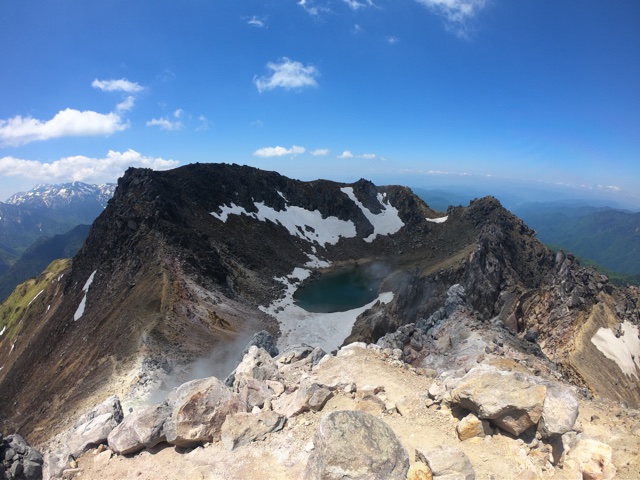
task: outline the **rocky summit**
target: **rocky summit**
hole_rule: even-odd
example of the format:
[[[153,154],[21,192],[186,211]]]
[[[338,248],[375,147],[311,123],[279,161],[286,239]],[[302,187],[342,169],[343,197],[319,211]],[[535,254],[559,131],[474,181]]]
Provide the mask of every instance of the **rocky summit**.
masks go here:
[[[20,434],[44,454],[45,478],[318,478],[384,479],[635,478],[640,477],[637,437],[640,432],[640,340],[638,334],[638,290],[617,288],[595,270],[584,268],[569,254],[552,252],[537,240],[533,231],[491,197],[474,200],[467,206],[436,212],[403,186],[376,186],[365,180],[347,184],[324,181],[303,182],[253,168],[222,164],[195,164],[164,172],[129,168],[71,264],[19,302],[20,288],[11,296],[19,307],[0,319],[0,431]],[[319,280],[348,271],[371,279],[368,298],[360,305],[322,311],[301,308],[296,295]],[[12,456],[0,476],[26,461]]]

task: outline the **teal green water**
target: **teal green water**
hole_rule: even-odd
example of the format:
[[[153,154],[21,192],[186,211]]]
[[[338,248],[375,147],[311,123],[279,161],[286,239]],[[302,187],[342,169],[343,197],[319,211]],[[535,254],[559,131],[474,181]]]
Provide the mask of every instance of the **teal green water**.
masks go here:
[[[323,275],[318,279],[299,289],[295,292],[293,297],[296,304],[309,312],[320,313],[342,312],[363,306],[374,300],[378,295],[378,289],[380,281],[371,274],[366,267],[357,266],[343,269]]]

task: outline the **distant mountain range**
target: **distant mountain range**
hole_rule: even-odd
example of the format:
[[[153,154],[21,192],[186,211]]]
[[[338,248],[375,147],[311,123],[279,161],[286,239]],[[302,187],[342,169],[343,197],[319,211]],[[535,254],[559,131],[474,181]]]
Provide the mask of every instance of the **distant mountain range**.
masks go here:
[[[545,202],[524,202],[512,196],[504,195],[499,197],[502,204],[536,231],[538,238],[549,246],[571,252],[585,261],[615,272],[634,275],[640,275],[640,213],[603,205],[597,201],[579,200],[560,200]],[[424,189],[416,188],[414,192],[433,209],[445,212],[450,205],[467,205],[477,192],[471,191],[466,192],[443,189]]]
[[[80,182],[52,185],[39,185],[30,191],[18,193],[12,196],[5,202],[0,202],[0,300],[4,299],[16,285],[38,274],[53,260],[62,256],[72,257],[82,244],[88,231],[88,227],[104,209],[115,190],[116,184],[91,185]],[[76,230],[79,225],[85,226]]]

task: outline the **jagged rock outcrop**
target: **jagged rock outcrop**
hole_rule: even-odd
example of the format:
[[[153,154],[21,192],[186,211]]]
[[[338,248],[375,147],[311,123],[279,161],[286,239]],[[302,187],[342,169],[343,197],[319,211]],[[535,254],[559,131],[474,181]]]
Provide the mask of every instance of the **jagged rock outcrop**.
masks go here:
[[[306,466],[305,477],[311,480],[341,480],[345,478],[356,480],[405,480],[409,467],[409,456],[393,432],[385,423],[368,413],[351,411],[336,411],[323,417],[313,438],[314,448]]]

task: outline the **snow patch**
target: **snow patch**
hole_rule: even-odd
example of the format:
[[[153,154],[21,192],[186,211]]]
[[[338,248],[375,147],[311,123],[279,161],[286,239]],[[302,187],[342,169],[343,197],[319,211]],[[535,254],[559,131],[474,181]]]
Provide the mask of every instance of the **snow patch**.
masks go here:
[[[6,325],[5,325],[0,332],[0,336],[1,336],[5,333],[6,329]]]
[[[378,193],[377,198],[383,210],[378,214],[374,214],[363,205],[357,198],[352,187],[346,187],[339,189],[344,193],[360,208],[364,215],[374,228],[374,232],[363,240],[370,243],[379,235],[389,235],[397,232],[404,226],[404,222],[400,219],[398,210],[391,205],[386,203],[386,195]]]
[[[279,224],[288,230],[290,234],[311,242],[316,242],[324,247],[327,243],[335,245],[342,236],[348,238],[357,236],[354,222],[341,220],[332,216],[323,218],[319,210],[310,211],[296,206],[289,206],[284,210],[278,211],[266,205],[262,202],[253,202],[259,212],[248,212],[242,207],[234,204],[230,206],[222,205],[220,214],[211,212],[214,217],[226,223],[229,215],[245,215],[261,221],[269,221]]]
[[[92,283],[97,270],[92,272],[85,284],[82,290],[85,293],[74,315],[74,322],[81,318],[84,313],[85,308],[86,304],[86,300],[88,291]]]
[[[42,290],[28,303],[27,307],[31,305],[38,297],[39,296],[41,295],[44,290]]]
[[[618,339],[613,330],[608,328],[600,328],[592,338],[591,341],[603,355],[616,363],[625,375],[639,378],[638,372],[640,371],[640,345],[639,330],[637,326],[626,320],[621,326],[622,334]]]
[[[427,221],[434,223],[444,223],[448,219],[448,215],[443,217],[431,219],[430,218],[426,218]]]

